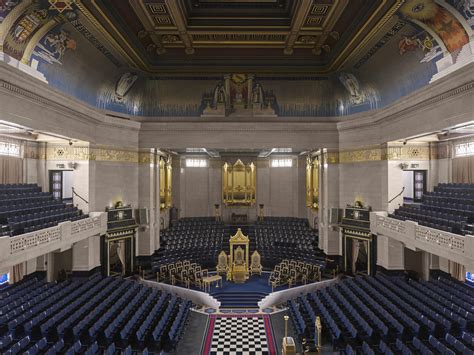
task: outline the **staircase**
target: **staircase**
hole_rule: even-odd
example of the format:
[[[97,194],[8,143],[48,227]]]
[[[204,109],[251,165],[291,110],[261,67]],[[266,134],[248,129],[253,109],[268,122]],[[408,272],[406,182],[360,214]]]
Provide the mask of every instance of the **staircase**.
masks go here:
[[[221,308],[258,308],[258,302],[267,296],[267,293],[261,292],[224,292],[216,291],[210,294],[221,303]]]

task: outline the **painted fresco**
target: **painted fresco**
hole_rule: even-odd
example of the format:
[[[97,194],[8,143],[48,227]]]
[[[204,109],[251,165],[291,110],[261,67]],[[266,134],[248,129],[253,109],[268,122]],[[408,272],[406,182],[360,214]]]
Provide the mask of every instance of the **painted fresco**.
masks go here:
[[[365,61],[356,65],[353,71],[354,76],[359,80],[360,91],[367,92],[367,101],[358,106],[348,97],[339,97],[339,110],[341,115],[350,114],[383,107],[416,90],[426,86],[437,71],[436,60],[440,58],[440,54],[437,50],[438,46],[436,42],[430,41],[430,45],[425,43],[426,33],[411,23],[404,23],[398,30],[395,35],[391,36],[388,40],[383,36],[384,45],[379,47],[375,56],[373,55]]]
[[[48,10],[48,7],[44,1],[36,1],[16,20],[9,30],[3,44],[3,51],[7,54],[16,59],[21,60],[25,50],[30,40],[34,35],[38,31],[49,21],[53,19],[54,15],[58,12]]]
[[[451,53],[460,49],[469,42],[469,35],[464,28],[462,24],[450,11],[438,4],[433,0],[408,0],[400,9],[400,13],[408,19],[418,21],[419,23],[424,25],[440,38],[446,47],[447,50]]]
[[[0,24],[4,21],[5,17],[19,4],[21,0],[0,0]]]
[[[384,107],[426,85],[437,72],[436,62],[446,54],[443,48],[456,52],[467,42],[468,28],[473,26],[474,0],[450,0],[445,1],[419,0],[409,0],[383,29],[381,33],[353,63],[349,63],[339,72],[326,75],[303,75],[287,76],[261,75],[257,73],[233,73],[230,89],[230,95],[234,101],[250,97],[244,78],[249,74],[254,74],[260,96],[272,99],[266,103],[281,117],[331,117],[348,115]],[[42,0],[33,3],[15,22],[9,31],[4,46],[5,52],[20,60],[28,43],[37,31],[48,22],[51,28],[38,42],[31,56],[31,65],[44,75],[50,85],[95,107],[120,113],[142,116],[200,116],[207,106],[212,106],[218,98],[216,89],[225,74],[199,75],[180,77],[160,75],[155,76],[133,70],[123,65],[88,26],[88,22],[71,2],[67,8],[52,9]],[[14,8],[14,1],[0,1],[0,16]],[[455,8],[461,14],[455,17],[451,12]]]
[[[67,51],[75,51],[77,46],[77,42],[72,36],[70,31],[64,30],[62,25],[58,25],[38,42],[33,53],[33,59],[51,64],[62,64],[61,60]]]
[[[447,0],[447,2],[457,10],[464,18],[467,22],[470,28],[474,30],[474,0]]]

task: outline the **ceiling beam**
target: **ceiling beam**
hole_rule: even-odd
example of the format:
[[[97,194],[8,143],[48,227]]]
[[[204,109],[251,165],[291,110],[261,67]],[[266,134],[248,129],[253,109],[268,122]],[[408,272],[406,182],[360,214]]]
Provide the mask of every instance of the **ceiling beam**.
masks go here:
[[[147,11],[144,7],[143,1],[129,1],[129,3],[140,20],[147,34],[149,34],[151,39],[155,45],[157,54],[162,54],[166,51],[162,45],[160,38],[156,33],[156,29],[153,21]]]
[[[291,55],[293,52],[293,48],[296,41],[298,37],[300,31],[303,26],[311,7],[313,0],[300,0],[300,2],[292,21],[292,25],[287,37],[285,46],[284,50],[284,54]]]
[[[186,18],[184,12],[180,6],[180,2],[175,0],[165,0],[166,5],[174,22],[174,23],[178,30],[181,39],[185,47],[185,53],[189,55],[194,54],[195,50],[193,47],[192,36],[188,33],[187,28]]]
[[[340,34],[333,31],[333,29],[349,2],[349,0],[341,0],[337,2],[337,6],[333,14],[329,18],[322,34],[319,38],[315,45],[313,49],[313,53],[317,55],[321,54],[321,49],[326,41],[327,38],[330,34],[334,39],[339,40]]]

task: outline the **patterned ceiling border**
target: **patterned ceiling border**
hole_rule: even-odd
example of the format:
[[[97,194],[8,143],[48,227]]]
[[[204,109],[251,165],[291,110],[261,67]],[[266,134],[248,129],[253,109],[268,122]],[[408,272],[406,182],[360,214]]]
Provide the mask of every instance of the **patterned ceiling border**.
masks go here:
[[[446,156],[441,152],[445,149],[442,145],[436,144],[427,145],[413,144],[409,144],[401,146],[386,146],[372,147],[350,150],[345,150],[337,152],[330,152],[324,153],[328,164],[334,164],[357,163],[366,162],[389,161],[423,161],[441,159]]]
[[[42,160],[57,161],[90,161],[113,162],[123,163],[144,164],[157,164],[160,153],[148,150],[139,151],[114,147],[96,146],[92,147],[86,146],[80,146],[64,144],[47,144],[46,147],[42,143],[36,147],[29,145],[25,153],[25,158]]]

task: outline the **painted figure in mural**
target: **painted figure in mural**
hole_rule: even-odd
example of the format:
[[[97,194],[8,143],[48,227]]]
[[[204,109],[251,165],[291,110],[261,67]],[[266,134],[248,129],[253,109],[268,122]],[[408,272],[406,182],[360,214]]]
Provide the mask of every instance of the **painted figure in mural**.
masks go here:
[[[399,43],[399,54],[402,55],[406,54],[408,52],[413,51],[417,49],[421,49],[425,55],[421,62],[428,62],[432,60],[442,53],[439,45],[436,45],[431,37],[423,33],[424,39],[418,35],[413,36],[411,37],[403,36]]]
[[[262,108],[263,107],[264,99],[263,89],[259,83],[257,83],[254,87],[252,93],[252,102],[254,107],[258,107]]]
[[[122,101],[138,78],[138,75],[134,73],[128,72],[126,72],[120,77],[116,84],[115,91],[115,99],[118,101]]]
[[[353,74],[349,73],[341,73],[339,77],[339,78],[341,82],[350,94],[350,100],[353,105],[359,105],[365,102],[365,96],[361,91],[359,82],[357,79]]]
[[[4,20],[4,19],[8,13],[21,1],[19,0],[0,0],[0,22],[1,24]]]
[[[67,49],[71,49],[76,50],[76,40],[72,39],[70,33],[67,31],[62,30],[58,33],[54,33],[48,34],[45,38],[45,44],[49,45],[53,49],[52,53],[56,58],[56,59],[60,60],[66,51]]]
[[[407,52],[412,51],[420,47],[420,40],[415,37],[411,37],[403,36],[399,43],[399,54],[402,55],[406,53]]]
[[[213,100],[213,105],[214,109],[219,104],[221,104],[226,102],[226,95],[224,86],[222,82],[219,82],[216,87],[214,91]]]
[[[433,32],[433,36],[438,36],[446,47],[447,51],[451,53],[460,49],[469,42],[469,36],[458,18],[452,14],[449,10],[433,0],[407,0],[403,6],[400,9],[401,14],[410,19],[416,20],[426,25],[429,30]]]

